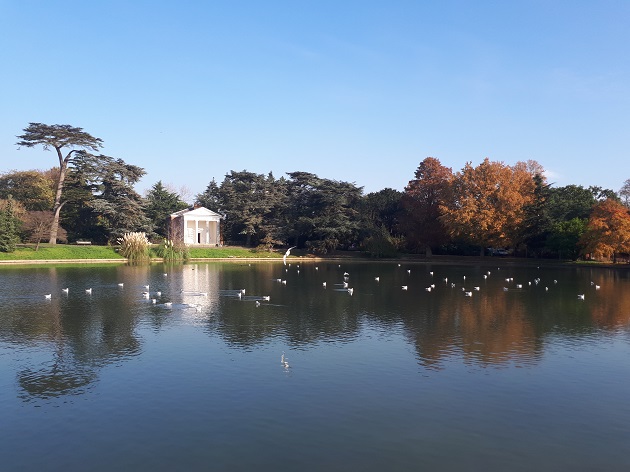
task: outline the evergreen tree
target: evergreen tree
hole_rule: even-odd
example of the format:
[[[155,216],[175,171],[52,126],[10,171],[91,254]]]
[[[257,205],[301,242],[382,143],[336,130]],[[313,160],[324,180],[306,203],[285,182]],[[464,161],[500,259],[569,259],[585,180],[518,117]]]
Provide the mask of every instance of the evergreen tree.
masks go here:
[[[522,224],[521,240],[525,245],[527,250],[533,252],[535,256],[539,256],[546,245],[546,241],[552,229],[552,221],[549,212],[550,185],[546,183],[544,176],[541,174],[536,174],[533,178],[535,184],[533,201],[524,207],[525,215]]]
[[[158,181],[149,191],[146,196],[145,201],[146,216],[151,220],[155,233],[160,236],[166,238],[169,230],[170,214],[185,209],[188,205],[180,199],[176,193],[170,192],[164,187],[161,181]]]
[[[362,189],[351,183],[320,178],[313,174],[305,172],[293,172],[288,174],[290,178],[287,184],[288,199],[287,218],[288,235],[292,245],[310,248],[316,252],[327,253],[341,247],[349,248],[357,244],[360,225],[359,207],[362,196]]]
[[[55,149],[59,164],[59,170],[53,208],[54,217],[51,225],[49,243],[56,244],[60,213],[65,202],[61,199],[68,168],[76,154],[90,155],[86,150],[98,151],[102,146],[102,139],[91,136],[81,128],[65,125],[48,125],[40,123],[30,123],[24,130],[24,134],[17,136],[19,140],[16,145],[28,147],[42,146],[44,150]],[[63,152],[70,149],[64,156]]]
[[[19,241],[19,222],[14,214],[13,205],[13,200],[11,196],[9,196],[0,212],[0,252],[11,252],[15,251],[16,245]]]
[[[99,156],[102,164],[99,193],[90,204],[99,217],[99,224],[106,230],[109,242],[113,243],[125,233],[132,232],[140,232],[151,233],[152,229],[151,221],[146,217],[143,200],[133,187],[145,173],[144,169],[133,165],[127,164],[121,159],[116,159],[106,156]]]

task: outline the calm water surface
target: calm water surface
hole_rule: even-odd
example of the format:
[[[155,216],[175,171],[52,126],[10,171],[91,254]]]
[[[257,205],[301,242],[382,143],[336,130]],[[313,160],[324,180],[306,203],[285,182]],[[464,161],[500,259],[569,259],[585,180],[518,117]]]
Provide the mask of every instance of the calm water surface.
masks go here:
[[[384,263],[291,263],[219,263],[140,267],[1,267],[0,274],[0,454],[3,470],[406,470],[624,470],[630,469],[630,273],[603,269],[544,269],[495,266],[462,266]],[[343,286],[345,271],[351,294]],[[284,352],[288,367],[280,362]]]

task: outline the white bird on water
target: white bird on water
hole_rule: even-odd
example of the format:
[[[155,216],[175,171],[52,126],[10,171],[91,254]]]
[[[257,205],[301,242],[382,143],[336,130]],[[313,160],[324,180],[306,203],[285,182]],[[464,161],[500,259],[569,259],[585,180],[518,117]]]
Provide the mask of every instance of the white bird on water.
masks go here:
[[[294,247],[290,247],[285,253],[283,257],[283,262],[285,266],[286,264],[286,258],[290,255],[290,251],[296,247],[297,246],[292,246]]]
[[[45,299],[51,299],[52,295],[53,294],[46,294],[45,297]]]
[[[85,289],[86,294],[92,294],[92,288],[87,288],[89,289]]]
[[[69,294],[69,288],[63,288],[62,291],[63,292],[67,294],[68,292]]]
[[[583,294],[578,294],[578,299],[583,300],[585,299],[585,295]]]
[[[347,290],[350,295],[353,295],[353,288],[348,288]]]
[[[408,286],[407,285],[403,285],[402,288],[402,290],[408,290]]]
[[[328,285],[327,284],[326,282],[323,282],[322,285],[324,288]]]

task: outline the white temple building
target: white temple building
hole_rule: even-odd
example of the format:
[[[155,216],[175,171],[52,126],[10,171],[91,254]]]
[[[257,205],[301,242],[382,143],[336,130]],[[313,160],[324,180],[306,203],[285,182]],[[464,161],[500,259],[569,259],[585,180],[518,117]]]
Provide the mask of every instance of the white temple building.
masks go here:
[[[197,207],[193,209],[186,209],[170,214],[170,239],[182,241],[187,245],[208,246],[221,246],[220,221],[222,216],[204,207]]]

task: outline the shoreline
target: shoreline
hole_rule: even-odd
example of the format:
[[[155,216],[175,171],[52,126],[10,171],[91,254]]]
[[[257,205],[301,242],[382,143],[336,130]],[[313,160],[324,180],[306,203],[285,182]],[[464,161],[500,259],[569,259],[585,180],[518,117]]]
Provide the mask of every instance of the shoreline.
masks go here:
[[[526,266],[566,268],[576,267],[583,268],[603,268],[619,270],[623,269],[630,270],[630,264],[620,263],[560,261],[511,258],[497,258],[490,256],[485,257],[473,256],[433,256],[429,259],[416,257],[407,257],[380,259],[374,259],[344,255],[334,255],[329,257],[313,256],[293,256],[289,259],[290,263],[334,262],[345,261],[368,263],[399,263],[425,265],[435,264],[440,265],[486,265],[509,266]],[[0,260],[0,266],[39,265],[90,264],[128,264],[128,260],[124,258],[108,259],[92,259],[74,258],[72,259],[22,259]],[[191,258],[186,261],[165,261],[160,258],[152,258],[148,263],[182,264],[204,262],[202,263],[215,262],[281,262],[281,257],[266,258],[254,257],[233,257],[209,258]]]

